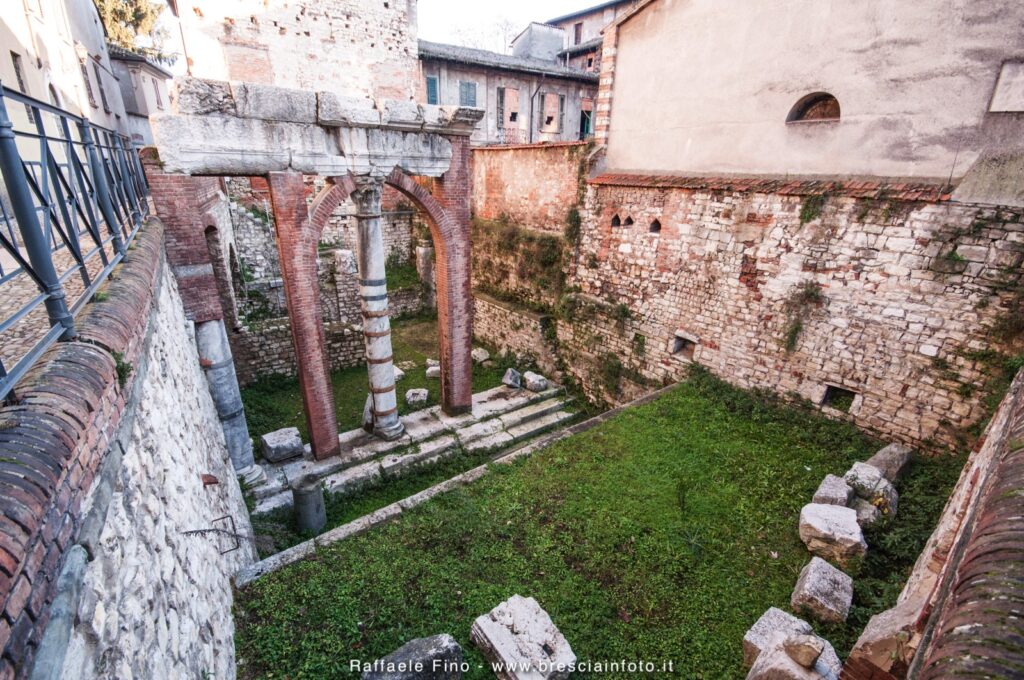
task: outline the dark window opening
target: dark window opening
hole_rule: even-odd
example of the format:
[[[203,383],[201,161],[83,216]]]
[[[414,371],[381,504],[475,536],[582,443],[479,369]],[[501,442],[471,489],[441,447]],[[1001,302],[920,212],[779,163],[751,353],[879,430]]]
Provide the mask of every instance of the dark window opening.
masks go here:
[[[658,219],[654,219],[651,223],[649,229],[650,233],[659,233],[661,230],[661,224]]]
[[[588,57],[587,62],[587,68],[589,69],[593,68],[594,62],[594,58],[592,57]]]
[[[634,223],[632,217],[628,216],[627,217],[623,223],[623,226],[632,226]]]
[[[89,103],[93,108],[97,108],[97,104],[92,87],[89,73],[87,67],[86,63],[83,59],[80,64],[83,80],[85,85]]]
[[[791,110],[787,118],[787,122],[816,121],[838,121],[841,115],[839,102],[833,95],[822,92],[808,95],[799,100]]]
[[[696,340],[681,333],[677,333],[673,339],[672,352],[672,356],[692,362],[695,352],[696,344]]]
[[[512,122],[516,122],[518,119],[518,111],[514,111],[509,114],[509,121]]]
[[[617,227],[621,226],[621,222],[620,218],[618,214],[617,214],[612,218],[611,222],[611,226],[613,227]]]
[[[582,37],[583,23],[579,22],[574,25],[574,45],[579,45],[582,41]]]
[[[97,61],[93,61],[93,68],[96,79],[101,101],[105,112],[107,113],[111,113],[111,111],[107,97],[105,92],[101,70]]]
[[[837,386],[827,385],[822,405],[830,407],[843,412],[849,412],[855,398],[857,396],[855,392]]]

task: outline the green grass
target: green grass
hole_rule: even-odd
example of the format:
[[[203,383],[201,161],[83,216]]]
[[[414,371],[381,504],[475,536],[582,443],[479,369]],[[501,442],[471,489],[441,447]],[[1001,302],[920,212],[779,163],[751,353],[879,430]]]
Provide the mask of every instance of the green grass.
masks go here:
[[[304,440],[308,441],[308,427],[304,416],[298,380],[278,377],[268,377],[242,390],[242,396],[250,431],[255,437],[285,427],[296,426]],[[425,378],[426,358],[438,359],[439,355],[436,319],[421,317],[394,322],[392,340],[396,365],[411,360],[417,367],[405,371],[407,376],[397,384],[399,408],[401,415],[412,411],[405,403],[405,391],[414,388],[425,388],[429,390],[428,406],[440,403],[440,380]],[[368,386],[367,370],[365,366],[334,371],[331,376],[339,429],[343,432],[360,427]],[[494,366],[488,369],[475,364],[473,376],[473,392],[480,392],[500,385],[505,366],[497,358]]]
[[[798,514],[826,473],[842,474],[853,461],[866,459],[879,445],[848,424],[826,419],[813,409],[738,390],[697,371],[691,379],[655,402],[630,410],[588,432],[569,438],[512,467],[501,466],[477,483],[442,496],[365,535],[331,546],[311,558],[261,579],[238,594],[235,607],[240,677],[348,678],[349,658],[374,660],[416,637],[448,632],[460,640],[473,667],[466,678],[493,677],[467,637],[473,619],[515,593],[538,598],[583,660],[616,659],[674,660],[677,676],[693,678],[743,677],[740,642],[746,629],[771,605],[786,608],[800,569],[810,557],[797,535]],[[871,613],[889,607],[930,532],[963,459],[947,457],[916,464],[902,490],[899,516],[883,536],[869,535],[869,556],[857,578],[855,606],[849,625],[825,631],[844,655]]]

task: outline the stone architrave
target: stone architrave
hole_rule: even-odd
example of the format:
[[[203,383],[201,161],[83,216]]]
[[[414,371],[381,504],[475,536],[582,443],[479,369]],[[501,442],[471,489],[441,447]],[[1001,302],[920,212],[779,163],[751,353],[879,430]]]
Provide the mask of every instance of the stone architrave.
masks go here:
[[[568,642],[536,600],[515,595],[488,613],[477,618],[471,629],[471,638],[491,664],[500,664],[500,669],[496,669],[496,675],[503,680],[562,680],[567,679],[576,662],[576,657]]]

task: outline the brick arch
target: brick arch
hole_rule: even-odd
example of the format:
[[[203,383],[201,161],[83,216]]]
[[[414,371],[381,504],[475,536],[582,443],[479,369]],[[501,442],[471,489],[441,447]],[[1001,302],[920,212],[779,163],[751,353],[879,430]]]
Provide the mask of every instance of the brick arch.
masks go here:
[[[426,188],[400,169],[396,168],[383,180],[421,207],[427,216],[436,256],[435,266],[441,370],[441,406],[447,414],[470,412],[472,404],[472,301],[470,257],[470,236],[468,220],[459,218],[463,211],[450,211]],[[332,183],[320,192],[310,207],[310,225],[318,240],[328,220],[338,206],[346,200],[357,187],[351,174],[332,178]]]

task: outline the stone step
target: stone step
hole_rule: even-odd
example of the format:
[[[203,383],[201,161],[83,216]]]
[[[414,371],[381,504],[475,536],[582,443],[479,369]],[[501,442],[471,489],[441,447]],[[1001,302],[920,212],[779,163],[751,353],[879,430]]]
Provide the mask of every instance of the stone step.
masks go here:
[[[389,452],[379,453],[361,463],[318,475],[324,482],[326,492],[334,494],[351,493],[364,486],[377,482],[383,477],[398,477],[415,468],[440,462],[463,449],[470,451],[506,448],[565,424],[576,416],[564,408],[572,401],[558,395],[544,399],[542,395],[539,401],[532,399],[525,402],[525,406],[512,411],[493,411],[489,419],[478,422],[469,419],[464,427],[451,431],[440,430],[441,434],[422,441],[408,443],[403,447],[392,448]],[[254,514],[261,514],[292,504],[291,493],[286,482],[278,482],[275,491],[258,495]]]
[[[353,430],[339,435],[343,455],[322,461],[315,461],[307,444],[305,457],[277,464],[263,464],[268,481],[249,490],[253,497],[258,501],[288,490],[289,480],[308,475],[325,477],[442,435],[451,433],[472,423],[482,423],[528,406],[546,401],[564,394],[564,388],[556,386],[537,393],[502,386],[473,395],[472,413],[449,417],[437,406],[412,413],[401,418],[407,430],[403,436],[393,441],[384,441],[361,429]]]

